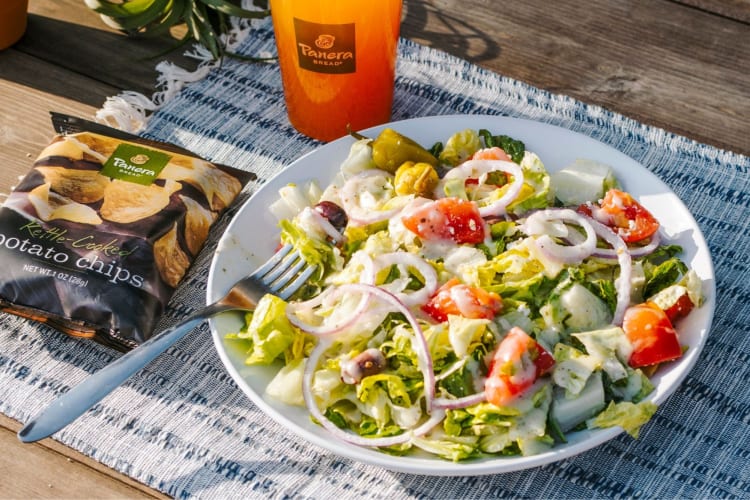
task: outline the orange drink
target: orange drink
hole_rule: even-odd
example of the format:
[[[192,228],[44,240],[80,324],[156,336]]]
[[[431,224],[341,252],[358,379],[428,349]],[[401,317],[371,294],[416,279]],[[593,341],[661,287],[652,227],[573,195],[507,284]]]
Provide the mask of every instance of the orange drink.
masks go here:
[[[9,47],[19,40],[26,30],[27,22],[27,0],[0,0],[0,50]]]
[[[288,115],[291,123],[301,133],[323,141],[328,141],[346,135],[348,126],[354,131],[390,121],[392,105],[397,47],[401,16],[402,0],[271,0],[270,4]]]

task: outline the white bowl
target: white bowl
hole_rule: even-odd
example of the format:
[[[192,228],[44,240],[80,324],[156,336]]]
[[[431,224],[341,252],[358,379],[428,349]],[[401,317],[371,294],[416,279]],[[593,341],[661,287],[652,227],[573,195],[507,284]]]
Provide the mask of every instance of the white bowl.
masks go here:
[[[549,171],[554,172],[580,158],[596,160],[611,165],[626,191],[631,192],[661,222],[663,231],[671,243],[684,247],[683,260],[703,279],[706,302],[677,325],[681,343],[689,348],[680,360],[662,366],[652,379],[656,389],[648,398],[659,405],[675,391],[696,362],[709,333],[715,304],[715,283],[712,263],[706,242],[692,215],[676,195],[651,172],[626,155],[587,136],[558,127],[528,120],[482,115],[456,115],[412,119],[372,128],[362,133],[369,137],[376,137],[380,130],[388,126],[428,147],[438,141],[444,141],[454,133],[468,128],[489,130],[493,134],[504,134],[525,142],[527,150],[537,153]],[[619,428],[585,430],[567,434],[568,442],[539,455],[530,456],[481,458],[456,463],[424,454],[393,456],[371,449],[355,446],[338,440],[321,427],[312,423],[307,409],[283,404],[265,395],[265,388],[279,367],[244,365],[245,354],[224,340],[227,332],[236,332],[242,325],[242,314],[226,313],[211,320],[212,335],[220,357],[236,383],[253,402],[280,425],[312,443],[339,455],[394,471],[430,475],[475,475],[508,472],[543,465],[578,454],[613,438],[623,431]],[[278,189],[290,183],[303,183],[316,178],[322,187],[328,184],[348,154],[353,139],[346,137],[324,145],[298,159],[270,180],[241,207],[222,238],[210,268],[207,303],[220,298],[238,279],[242,278],[271,255],[278,244],[277,220],[268,212],[268,206],[278,198]]]

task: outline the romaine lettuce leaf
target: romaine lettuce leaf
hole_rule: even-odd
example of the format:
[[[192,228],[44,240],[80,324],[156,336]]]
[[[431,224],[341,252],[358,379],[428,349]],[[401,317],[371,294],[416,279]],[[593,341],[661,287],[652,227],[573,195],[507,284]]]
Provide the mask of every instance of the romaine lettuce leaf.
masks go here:
[[[626,379],[617,382],[609,384],[608,391],[619,400],[635,402],[636,403],[641,401],[653,391],[654,387],[652,383],[644,373],[639,369],[634,370],[628,367],[628,375]]]
[[[649,401],[643,401],[639,403],[625,402],[616,403],[612,401],[607,408],[595,417],[587,421],[587,426],[589,429],[596,428],[606,428],[616,426],[620,426],[630,435],[634,438],[638,437],[640,429],[653,416],[657,409],[657,405]]]
[[[550,177],[540,158],[536,154],[526,151],[521,164],[524,175],[524,188],[519,195],[508,207],[509,212],[515,214],[521,214],[529,210],[539,208],[545,208],[553,205],[554,200],[554,196],[550,188]]]
[[[284,243],[292,244],[297,251],[299,251],[303,259],[310,265],[320,266],[318,276],[322,278],[324,274],[333,269],[340,269],[343,265],[343,260],[335,247],[323,240],[311,237],[307,231],[293,220],[282,220],[279,224],[281,231],[280,239]]]
[[[602,369],[609,377],[613,381],[624,379],[628,376],[628,371],[627,362],[632,352],[632,345],[621,328],[614,326],[614,327],[592,331],[575,333],[571,336],[575,338],[585,347],[587,354],[594,358],[600,365]]]
[[[472,457],[477,453],[477,444],[478,438],[469,436],[467,437],[444,437],[440,439],[432,439],[417,437],[411,439],[412,444],[417,447],[446,459],[454,461],[458,461]]]
[[[254,364],[270,364],[284,354],[286,350],[292,346],[298,336],[305,335],[290,323],[285,314],[287,302],[273,294],[267,294],[261,298],[255,311],[246,314],[246,327],[236,334],[236,338],[249,340],[250,346],[245,363],[249,365]]]
[[[482,147],[479,136],[475,130],[467,129],[452,135],[446,142],[439,156],[439,160],[450,165],[455,166],[466,160]]]
[[[355,141],[350,148],[348,156],[342,163],[340,167],[341,172],[345,175],[350,176],[362,171],[377,167],[372,157],[372,149],[371,144],[372,140],[366,138]]]
[[[563,343],[559,343],[555,345],[554,352],[556,363],[552,373],[552,378],[556,385],[566,390],[567,397],[573,397],[579,394],[585,386],[589,378],[599,364],[597,360],[590,356],[573,347]]]
[[[306,358],[301,358],[287,363],[279,371],[274,377],[266,388],[266,394],[282,402],[290,405],[303,406],[305,405],[302,389],[302,380]]]
[[[463,358],[473,351],[477,343],[481,343],[483,335],[492,321],[485,319],[471,319],[456,315],[448,315],[448,337],[450,345],[458,358]]]

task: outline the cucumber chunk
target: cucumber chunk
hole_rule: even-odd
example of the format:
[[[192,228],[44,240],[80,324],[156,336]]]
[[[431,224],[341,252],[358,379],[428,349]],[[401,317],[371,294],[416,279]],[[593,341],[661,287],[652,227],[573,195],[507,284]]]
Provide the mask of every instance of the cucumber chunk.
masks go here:
[[[550,175],[556,198],[565,206],[574,206],[589,202],[594,202],[602,198],[607,190],[618,185],[612,170],[608,165],[596,161],[579,159],[572,164]]]
[[[567,432],[586,420],[594,416],[602,410],[605,406],[605,396],[601,372],[597,371],[591,375],[583,389],[576,398],[567,398],[565,389],[560,388],[556,388],[553,397],[551,408],[551,416],[557,423],[561,431]]]

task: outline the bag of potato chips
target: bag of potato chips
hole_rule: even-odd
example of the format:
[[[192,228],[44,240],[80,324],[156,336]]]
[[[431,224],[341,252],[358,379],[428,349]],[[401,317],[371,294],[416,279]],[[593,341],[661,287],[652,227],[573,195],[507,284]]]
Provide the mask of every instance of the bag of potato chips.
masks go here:
[[[92,338],[122,350],[133,348],[150,337],[157,320],[207,238],[211,226],[236,197],[253,174],[206,161],[181,148],[140,138],[91,122],[53,113],[53,125],[59,134],[41,153],[31,169],[0,208],[0,310],[41,321],[72,335]]]

